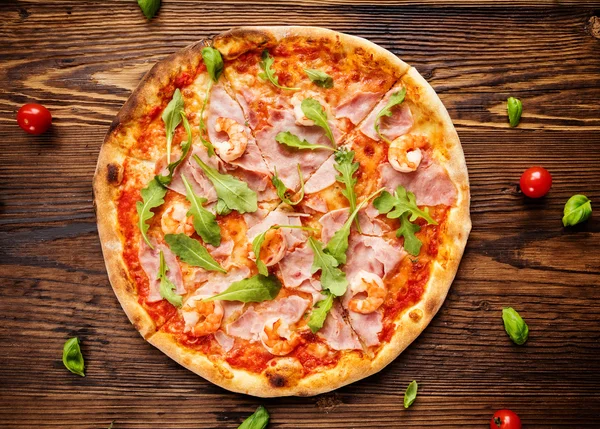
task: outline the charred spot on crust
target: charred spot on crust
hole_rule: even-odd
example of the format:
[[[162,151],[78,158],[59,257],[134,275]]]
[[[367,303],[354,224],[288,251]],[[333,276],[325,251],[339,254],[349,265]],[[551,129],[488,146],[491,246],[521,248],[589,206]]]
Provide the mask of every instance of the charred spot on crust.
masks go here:
[[[110,184],[115,185],[119,185],[123,178],[123,169],[121,165],[114,163],[108,163],[107,166],[107,180]]]
[[[286,378],[283,376],[279,374],[272,374],[268,372],[266,373],[269,383],[272,387],[279,388],[283,388],[286,384]]]
[[[410,319],[414,322],[416,323],[420,321],[423,315],[423,314],[422,310],[418,309],[413,309],[409,314]]]

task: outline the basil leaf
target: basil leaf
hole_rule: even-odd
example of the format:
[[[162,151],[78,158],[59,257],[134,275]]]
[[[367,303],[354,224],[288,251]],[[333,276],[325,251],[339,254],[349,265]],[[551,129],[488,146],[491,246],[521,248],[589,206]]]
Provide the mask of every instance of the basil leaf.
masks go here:
[[[326,298],[316,303],[311,313],[310,318],[307,324],[311,330],[313,334],[317,332],[322,328],[328,314],[332,307],[334,299],[334,295],[326,291],[325,294]]]
[[[275,76],[274,72],[271,68],[275,60],[270,56],[268,51],[264,50],[262,54],[262,59],[259,63],[259,67],[264,71],[258,74],[259,78],[270,81],[272,84],[278,88],[289,90],[298,90],[301,88],[286,87],[279,84],[277,75]]]
[[[277,142],[289,147],[299,149],[306,149],[310,150],[323,149],[334,151],[335,149],[329,146],[323,145],[313,144],[309,142],[305,139],[302,140],[297,136],[288,131],[280,132],[276,135],[275,139]]]
[[[427,208],[424,210],[419,209],[416,203],[416,198],[413,192],[408,192],[403,186],[397,186],[394,197],[387,191],[382,192],[381,195],[374,200],[374,207],[377,208],[380,214],[387,213],[387,217],[393,219],[398,218],[406,212],[410,212],[410,221],[413,222],[420,217],[426,220],[430,224],[437,225],[437,222],[430,216]]]
[[[218,199],[217,201],[216,208],[216,213],[223,216],[228,215],[232,211],[222,199]]]
[[[327,88],[332,88],[334,83],[332,77],[326,73],[319,70],[313,69],[303,69],[311,81],[320,87]]]
[[[397,237],[404,236],[404,243],[403,247],[408,253],[414,256],[420,255],[419,254],[422,244],[422,242],[415,236],[415,232],[420,231],[420,226],[409,221],[409,213],[404,213],[401,217],[401,226],[396,232]]]
[[[212,47],[206,47],[202,49],[201,53],[203,61],[212,80],[216,83],[223,71],[224,65],[222,57],[219,51]]]
[[[166,107],[162,115],[162,119],[165,124],[166,137],[167,141],[167,163],[170,164],[172,142],[175,130],[182,120],[182,116],[184,116],[184,101],[179,89],[176,89],[171,100]]]
[[[334,158],[336,163],[334,166],[336,170],[341,174],[337,176],[336,175],[335,180],[345,185],[345,189],[342,190],[342,194],[345,196],[349,203],[350,209],[350,213],[354,211],[356,207],[357,197],[354,188],[358,180],[353,176],[358,171],[359,165],[358,161],[353,163],[354,155],[355,155],[354,151],[349,151],[345,148],[342,148],[335,152]],[[357,218],[356,223],[358,231],[361,232],[359,223]]]
[[[285,228],[293,229],[312,230],[316,230],[313,228],[296,225],[273,225],[265,231],[259,234],[253,239],[252,246],[253,252],[255,256],[258,272],[264,276],[268,276],[268,268],[260,258],[260,251],[265,239],[267,233],[271,230]]]
[[[160,296],[178,308],[182,306],[183,302],[182,296],[175,293],[176,286],[167,278],[166,274],[169,269],[165,262],[164,257],[163,251],[161,249],[160,254],[160,259],[159,270],[157,278],[160,282],[159,289]]]
[[[322,243],[310,236],[308,241],[314,255],[314,258],[310,273],[314,274],[321,269],[321,284],[323,289],[329,291],[336,296],[340,296],[344,294],[347,288],[348,284],[345,273],[338,268],[339,262],[332,256],[324,252]]]
[[[205,299],[205,301],[220,300],[228,301],[253,302],[260,302],[274,299],[278,294],[281,288],[281,284],[278,278],[274,275],[268,276],[264,276],[259,274],[250,278],[241,280],[233,283],[223,292],[214,296]]]
[[[79,341],[78,337],[73,337],[66,341],[63,347],[63,354],[62,358],[64,366],[71,372],[80,376],[85,377],[84,370],[84,360],[80,350]]]
[[[184,262],[192,266],[199,267],[211,271],[216,271],[226,273],[227,271],[221,267],[217,261],[215,261],[206,248],[200,244],[197,240],[193,239],[182,233],[178,234],[167,234],[164,238],[172,251],[176,255]]]
[[[147,232],[149,228],[149,224],[147,223],[154,215],[151,209],[158,207],[164,203],[164,198],[166,194],[167,190],[157,181],[155,176],[149,183],[146,188],[141,190],[142,201],[138,201],[136,204],[136,208],[139,218],[138,223],[138,227],[144,240],[152,250],[154,248],[147,237]]]
[[[520,100],[510,96],[507,100],[507,109],[509,121],[511,127],[515,127],[519,124],[522,113],[522,104]]]
[[[257,194],[248,187],[246,183],[230,175],[222,174],[215,169],[207,165],[195,154],[194,158],[214,186],[216,190],[218,198],[224,202],[229,209],[235,210],[242,214],[248,212],[254,212],[258,209],[257,200]]]
[[[186,214],[188,216],[192,216],[194,228],[203,241],[216,247],[221,244],[221,234],[219,226],[216,220],[216,216],[208,210],[203,207],[203,204],[207,202],[206,198],[196,196],[184,175],[182,173],[181,177],[186,189],[186,198],[191,204],[190,208]]]
[[[149,20],[153,18],[159,9],[161,5],[161,0],[137,0],[138,4],[142,11],[145,17]]]
[[[188,137],[186,142],[181,145],[182,151],[181,157],[178,160],[168,164],[167,168],[169,172],[169,174],[165,176],[161,175],[157,175],[156,178],[163,186],[165,186],[171,183],[174,171],[177,167],[187,156],[192,144],[192,132],[188,121],[184,113],[181,111],[181,116],[183,123],[185,129]]]
[[[592,209],[591,202],[585,195],[572,195],[567,202],[564,207],[562,222],[565,227],[575,225],[586,221],[592,215]]]
[[[523,345],[527,341],[529,332],[528,326],[525,322],[521,317],[517,311],[510,307],[503,309],[502,314],[505,329],[507,333],[513,342],[518,345]]]
[[[281,201],[289,205],[294,206],[298,204],[303,200],[304,196],[304,181],[302,173],[300,168],[300,164],[298,164],[297,167],[301,185],[300,194],[298,201],[292,202],[287,195],[288,193],[288,188],[278,176],[276,166],[274,170],[274,174],[271,178],[271,181],[276,190],[277,194]]]
[[[383,136],[380,131],[380,121],[383,116],[390,117],[392,116],[392,108],[402,103],[404,100],[406,93],[406,88],[402,88],[401,90],[392,94],[389,99],[387,103],[381,111],[377,115],[374,122],[374,128],[378,136],[384,141],[391,144],[390,140]]]
[[[199,117],[199,136],[202,143],[206,148],[208,153],[209,157],[215,156],[215,150],[213,145],[208,139],[207,130],[206,125],[204,119],[204,113],[209,97],[212,86],[213,81],[209,80],[205,96]]]
[[[327,137],[335,146],[335,142],[333,134],[331,130],[327,121],[327,115],[324,108],[318,101],[314,99],[309,97],[304,99],[301,104],[302,111],[307,119],[311,120],[318,126],[322,128],[325,132]]]
[[[237,429],[265,429],[269,421],[270,416],[266,409],[261,405],[257,409],[254,413],[245,420]]]
[[[418,385],[415,379],[408,386],[405,393],[404,398],[404,408],[406,409],[410,407],[414,402],[416,398],[418,389]]]

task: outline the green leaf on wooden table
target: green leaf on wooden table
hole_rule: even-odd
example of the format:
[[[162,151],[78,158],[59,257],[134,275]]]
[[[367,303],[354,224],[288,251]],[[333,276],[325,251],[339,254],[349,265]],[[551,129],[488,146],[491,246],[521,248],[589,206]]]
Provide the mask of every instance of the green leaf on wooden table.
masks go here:
[[[258,274],[250,278],[241,280],[233,283],[224,291],[214,296],[205,299],[205,301],[220,300],[228,301],[253,302],[260,302],[274,299],[281,288],[281,284],[278,278],[274,275],[268,276]]]
[[[380,122],[382,117],[391,117],[393,113],[392,108],[396,106],[401,104],[404,100],[406,93],[406,89],[402,88],[401,90],[396,92],[391,95],[387,103],[381,111],[377,115],[374,122],[374,128],[378,136],[384,141],[391,144],[390,140],[383,136],[380,131]]]
[[[176,89],[171,100],[166,107],[162,115],[162,119],[165,125],[165,129],[167,142],[167,163],[171,164],[171,147],[174,134],[177,127],[181,122],[184,115],[185,117],[184,106],[184,101],[179,89]]]
[[[145,17],[149,20],[153,18],[159,9],[161,5],[161,0],[136,0],[143,13]]]
[[[266,409],[261,405],[257,409],[254,413],[245,420],[237,429],[265,429],[269,421],[270,416]]]
[[[413,380],[408,386],[405,393],[404,398],[404,408],[406,409],[410,407],[414,402],[417,396],[418,386],[416,380]]]
[[[314,256],[311,273],[314,274],[321,269],[321,276],[320,280],[323,289],[329,291],[336,296],[340,296],[344,294],[347,288],[348,284],[345,273],[338,268],[339,263],[334,257],[324,252],[322,243],[310,236],[308,242],[313,252]]]
[[[420,226],[409,221],[409,216],[408,211],[401,216],[401,226],[396,232],[397,237],[404,236],[404,243],[403,247],[408,253],[414,256],[418,256],[422,245],[422,243],[415,235],[416,232],[420,231]]]
[[[510,96],[507,100],[507,109],[509,121],[511,127],[515,127],[519,124],[521,117],[523,108],[522,107],[522,102],[518,99]]]
[[[325,299],[317,302],[314,306],[307,324],[311,330],[313,334],[317,332],[322,328],[327,316],[333,305],[334,295],[327,291],[322,292],[326,295]]]
[[[304,99],[301,104],[301,108],[306,118],[313,121],[316,125],[320,127],[324,130],[327,137],[335,146],[335,142],[333,134],[327,120],[327,115],[325,110],[321,104],[316,99],[308,97]]]
[[[267,233],[271,230],[275,230],[283,228],[295,229],[310,230],[315,230],[314,228],[306,227],[298,225],[273,225],[265,231],[259,234],[253,239],[252,244],[252,249],[256,259],[256,263],[259,273],[265,276],[268,276],[268,269],[264,262],[261,260],[260,255],[261,248],[264,242]]]
[[[168,175],[157,175],[156,178],[161,184],[165,186],[171,183],[173,176],[175,170],[180,163],[184,161],[187,156],[192,145],[192,132],[188,121],[185,115],[182,110],[181,117],[182,121],[187,134],[187,140],[181,145],[182,151],[180,158],[176,161],[172,162],[168,164],[167,168],[169,172]]]
[[[276,166],[274,170],[274,174],[271,178],[271,181],[276,190],[276,192],[281,201],[289,205],[293,206],[299,204],[303,200],[304,196],[304,181],[300,166],[298,163],[297,167],[301,186],[299,197],[297,201],[293,202],[288,196],[288,188],[278,176]]]
[[[258,74],[259,78],[270,81],[272,84],[278,88],[288,90],[299,90],[300,88],[285,87],[279,84],[278,77],[274,75],[275,71],[271,68],[275,60],[269,54],[268,50],[264,50],[262,54],[262,59],[259,63],[260,68],[264,71]]]
[[[518,345],[523,345],[527,341],[529,332],[528,326],[525,322],[521,317],[517,311],[510,307],[503,309],[502,313],[502,317],[504,324],[505,329],[507,333],[513,342]]]
[[[299,149],[307,149],[309,150],[324,149],[332,151],[336,150],[332,147],[324,145],[313,144],[309,142],[305,139],[302,140],[297,136],[288,131],[280,132],[276,135],[275,140],[279,143],[292,148]]]
[[[184,175],[182,173],[181,177],[186,189],[186,199],[192,204],[186,215],[188,216],[192,216],[194,228],[203,241],[216,247],[221,244],[221,233],[220,228],[216,220],[216,216],[204,207],[203,204],[207,202],[206,198],[196,196]]]
[[[173,253],[180,258],[180,260],[192,266],[199,267],[211,271],[216,271],[226,273],[227,271],[221,267],[217,261],[213,258],[205,247],[198,241],[182,233],[178,234],[167,234],[164,238]]]
[[[167,273],[169,269],[165,262],[164,257],[162,249],[159,254],[160,261],[159,264],[159,269],[157,279],[160,280],[159,291],[161,297],[165,299],[173,305],[177,307],[181,307],[183,303],[183,298],[175,292],[176,287],[167,277]]]
[[[241,214],[248,212],[254,212],[258,209],[257,200],[257,194],[248,187],[246,183],[230,175],[220,173],[215,169],[207,165],[195,154],[194,158],[214,186],[216,190],[218,198],[223,201],[229,209],[238,211]]]
[[[66,341],[63,347],[63,354],[62,358],[64,366],[71,372],[75,374],[80,376],[85,377],[84,370],[84,360],[80,348],[79,344],[79,340],[76,336]]]
[[[334,83],[332,77],[326,73],[322,71],[314,69],[304,69],[305,73],[306,73],[310,80],[318,86],[325,88],[332,88]]]
[[[154,248],[147,237],[147,232],[149,228],[149,224],[147,222],[155,215],[151,210],[163,204],[167,189],[162,186],[154,177],[145,188],[141,190],[142,201],[137,201],[136,206],[138,217],[138,227],[144,240],[152,250]]]
[[[216,49],[212,47],[206,47],[202,49],[201,53],[204,63],[211,78],[215,83],[217,82],[224,69],[224,65],[222,57],[220,52]]]
[[[592,209],[591,202],[585,195],[572,195],[564,206],[562,222],[565,227],[569,226],[573,226],[586,221],[592,214]]]

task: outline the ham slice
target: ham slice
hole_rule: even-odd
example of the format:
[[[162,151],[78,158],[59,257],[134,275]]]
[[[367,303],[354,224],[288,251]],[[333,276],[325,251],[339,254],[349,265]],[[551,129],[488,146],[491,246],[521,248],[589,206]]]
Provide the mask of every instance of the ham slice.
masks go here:
[[[369,92],[351,91],[352,96],[341,103],[335,110],[335,116],[338,118],[348,118],[355,126],[371,111],[377,102],[381,98],[382,94],[381,92]]]
[[[347,261],[343,268],[349,282],[362,270],[375,274],[383,278],[406,256],[406,252],[398,245],[394,245],[381,237],[367,236],[358,234],[353,232],[350,236],[349,247],[347,253]]]
[[[301,222],[299,218],[292,213],[289,213],[282,210],[274,210],[267,215],[263,220],[249,228],[247,232],[248,241],[251,242],[256,238],[256,236],[268,230],[271,226],[278,225],[288,225],[301,226]],[[304,231],[297,229],[292,229],[284,228],[282,230],[285,237],[288,248],[291,248],[307,240],[307,235]]]
[[[210,181],[205,175],[198,163],[193,159],[193,155],[198,155],[199,158],[208,165],[214,168],[219,168],[221,162],[215,157],[209,157],[206,148],[201,145],[193,145],[188,157],[175,169],[172,181],[167,187],[172,190],[182,195],[186,196],[186,190],[181,176],[184,175],[191,186],[195,194],[208,200],[208,204],[217,200],[216,190]],[[161,174],[167,174],[166,165]]]
[[[349,208],[343,208],[331,211],[320,218],[319,222],[322,226],[321,235],[322,242],[326,244],[330,240],[334,233],[342,227],[347,220],[349,215]],[[380,235],[385,231],[390,229],[385,223],[370,216],[374,213],[367,208],[360,211],[358,217],[362,233],[366,235],[373,235],[378,236]]]
[[[228,352],[233,348],[235,340],[231,337],[226,334],[223,331],[219,330],[214,333],[214,337],[221,347],[226,352]]]
[[[207,108],[206,109],[206,126],[210,142],[225,141],[229,139],[229,136],[223,132],[217,132],[215,128],[216,122],[218,117],[228,118],[232,119],[242,125],[245,123],[245,118],[242,110],[239,104],[235,100],[234,101],[220,84],[217,84],[212,87]]]
[[[417,205],[432,206],[441,204],[446,205],[451,205],[455,203],[457,196],[457,191],[444,168],[430,159],[427,155],[415,172],[407,173],[402,173],[394,170],[390,163],[386,163],[382,164],[378,167],[380,175],[380,184],[385,187],[389,192],[393,193],[398,186],[402,185],[409,191],[415,194]]]
[[[351,311],[348,311],[348,318],[353,329],[365,346],[370,347],[380,344],[379,335],[383,328],[382,319],[382,314],[379,310],[368,314],[363,314]]]
[[[335,164],[335,158],[332,154],[315,172],[305,184],[305,194],[310,194],[315,193],[327,188],[335,183],[336,179],[335,178],[338,173],[334,166]]]
[[[307,195],[303,201],[303,206],[308,209],[307,212],[309,213],[313,212],[314,213],[327,213],[328,209],[328,205],[324,199],[317,195]]]
[[[279,264],[284,285],[289,288],[294,288],[303,284],[306,280],[310,280],[312,276],[311,270],[314,257],[312,250],[307,246],[303,246],[297,248],[285,256]]]
[[[343,319],[343,312],[339,303],[336,302],[329,313],[321,330],[319,330],[317,335],[323,338],[330,347],[335,350],[361,349],[362,347],[356,335],[353,331],[348,323]]]
[[[381,134],[390,140],[393,140],[398,137],[407,133],[413,125],[413,118],[410,109],[407,104],[403,103],[392,108],[392,114],[389,118],[385,116],[381,118],[379,127]],[[386,95],[375,107],[363,122],[360,128],[362,133],[374,140],[379,141],[380,139],[374,128],[375,119],[379,113],[386,105],[391,95],[399,90],[399,88],[394,88],[386,94]]]
[[[146,302],[156,302],[162,300],[159,290],[160,281],[157,279],[160,265],[160,251],[163,252],[165,263],[168,267],[167,278],[175,285],[177,294],[182,295],[186,293],[179,264],[176,257],[167,246],[160,244],[153,244],[154,249],[152,249],[142,240],[139,247],[139,260],[142,268],[148,277],[149,283],[149,294]]]

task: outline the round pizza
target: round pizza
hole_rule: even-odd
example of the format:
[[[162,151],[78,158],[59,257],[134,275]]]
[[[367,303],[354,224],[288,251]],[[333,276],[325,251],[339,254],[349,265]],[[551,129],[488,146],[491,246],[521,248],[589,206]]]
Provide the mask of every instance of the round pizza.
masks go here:
[[[425,328],[442,304],[458,268],[470,229],[468,174],[459,138],[441,101],[419,73],[391,53],[363,39],[315,27],[241,27],[194,44],[159,62],[149,71],[113,121],[100,152],[94,183],[98,228],[110,281],[126,314],[145,339],[185,367],[223,388],[256,396],[313,395],[335,389],[381,370],[402,352]]]

